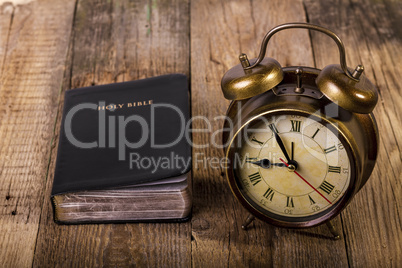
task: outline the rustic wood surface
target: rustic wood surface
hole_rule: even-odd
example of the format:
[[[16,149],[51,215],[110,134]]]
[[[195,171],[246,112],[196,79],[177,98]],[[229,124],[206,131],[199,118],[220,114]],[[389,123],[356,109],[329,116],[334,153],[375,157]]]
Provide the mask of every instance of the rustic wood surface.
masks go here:
[[[402,49],[402,2],[387,0],[370,1],[348,0],[326,1],[256,0],[252,1],[156,0],[103,0],[9,0],[0,3],[0,267],[66,267],[89,266],[124,267],[128,266],[171,267],[228,267],[286,267],[402,267],[401,185],[402,169],[402,81]],[[347,208],[333,222],[341,234],[341,240],[333,241],[325,225],[300,231],[277,228],[256,220],[247,233],[240,228],[248,214],[232,196],[223,176],[223,170],[204,167],[205,160],[223,156],[223,151],[211,145],[220,139],[210,135],[222,126],[222,118],[229,103],[220,92],[220,80],[225,71],[238,62],[237,55],[242,51],[253,57],[257,55],[262,38],[268,30],[279,24],[293,21],[316,23],[334,30],[345,43],[349,67],[363,62],[368,76],[380,90],[379,102],[374,112],[379,126],[381,142],[378,161],[371,178]],[[177,72],[188,75],[191,83],[192,116],[205,116],[212,121],[211,131],[194,133],[193,139],[195,144],[208,146],[193,149],[193,216],[190,222],[179,224],[120,224],[61,226],[55,224],[49,197],[52,185],[64,91],[79,87],[131,80]],[[304,30],[288,30],[275,36],[269,46],[268,55],[276,59],[284,66],[298,65],[322,67],[339,61],[336,45],[325,35]],[[203,120],[194,120],[194,128],[207,128]]]

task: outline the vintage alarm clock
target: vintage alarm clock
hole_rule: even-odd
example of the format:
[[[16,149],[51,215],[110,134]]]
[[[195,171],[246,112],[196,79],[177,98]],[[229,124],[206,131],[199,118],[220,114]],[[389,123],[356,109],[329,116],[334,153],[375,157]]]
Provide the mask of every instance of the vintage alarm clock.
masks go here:
[[[221,84],[224,97],[232,101],[227,112],[228,119],[224,126],[223,141],[228,164],[226,176],[232,192],[245,208],[251,213],[243,226],[244,230],[255,217],[277,226],[293,228],[304,228],[326,223],[335,238],[340,238],[329,221],[342,211],[370,177],[376,161],[379,138],[375,119],[372,113],[378,99],[377,89],[363,73],[364,67],[360,64],[353,70],[346,66],[344,45],[338,36],[328,29],[308,23],[288,23],[276,27],[267,33],[263,40],[258,58],[249,61],[245,54],[240,54],[240,64],[233,67],[223,76]],[[290,28],[302,28],[319,31],[331,37],[338,45],[340,56],[340,63],[327,66],[322,70],[309,67],[283,67],[273,58],[265,58],[266,48],[271,37],[278,32]]]

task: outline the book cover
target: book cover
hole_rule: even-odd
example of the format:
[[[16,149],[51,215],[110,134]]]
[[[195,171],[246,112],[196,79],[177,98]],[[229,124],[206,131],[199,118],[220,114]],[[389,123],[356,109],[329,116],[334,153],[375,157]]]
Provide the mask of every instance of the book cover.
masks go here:
[[[173,74],[134,81],[69,90],[65,94],[64,106],[52,193],[52,197],[59,195],[79,192],[114,189],[159,181],[189,173],[191,166],[191,135],[189,121],[190,112],[188,82],[185,75],[177,74]]]

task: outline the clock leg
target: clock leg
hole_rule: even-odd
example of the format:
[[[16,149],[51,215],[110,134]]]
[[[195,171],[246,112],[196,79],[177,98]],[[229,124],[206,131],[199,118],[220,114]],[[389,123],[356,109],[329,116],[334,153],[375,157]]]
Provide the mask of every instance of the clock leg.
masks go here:
[[[244,230],[247,230],[247,228],[255,219],[255,217],[251,214],[249,214],[249,215],[245,221],[242,225],[242,229]]]
[[[333,237],[335,240],[339,240],[340,238],[340,236],[338,232],[335,228],[333,224],[332,225],[331,221],[328,221],[326,224],[329,230],[333,236]]]

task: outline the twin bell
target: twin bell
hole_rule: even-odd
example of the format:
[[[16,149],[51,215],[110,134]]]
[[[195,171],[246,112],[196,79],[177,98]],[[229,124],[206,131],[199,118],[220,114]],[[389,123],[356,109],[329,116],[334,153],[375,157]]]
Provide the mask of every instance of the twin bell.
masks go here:
[[[282,30],[293,28],[302,28],[319,31],[328,35],[336,42],[339,50],[340,60],[340,64],[332,64],[327,66],[321,70],[315,82],[318,89],[330,100],[344,109],[355,113],[366,114],[372,112],[378,100],[378,96],[377,89],[363,73],[364,69],[363,65],[358,65],[354,70],[347,67],[346,63],[344,46],[341,40],[336,34],[329,30],[320,26],[307,23],[286,23],[278,26],[269,31],[265,36],[263,40],[258,58],[249,61],[246,54],[239,55],[240,63],[226,72],[222,79],[221,84],[222,90],[225,98],[231,100],[241,100],[250,98],[263,93],[272,89],[281,83],[284,77],[284,72],[279,62],[272,58],[265,57],[267,46],[269,41],[274,34]],[[303,92],[301,84],[302,68],[296,68],[296,74],[298,77],[298,84],[295,88],[295,94],[302,94]]]

